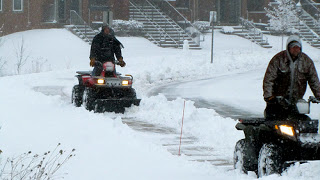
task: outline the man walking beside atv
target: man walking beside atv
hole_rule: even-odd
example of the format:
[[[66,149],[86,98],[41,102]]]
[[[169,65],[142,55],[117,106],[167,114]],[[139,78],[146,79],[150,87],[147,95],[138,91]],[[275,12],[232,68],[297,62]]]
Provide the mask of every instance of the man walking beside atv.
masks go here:
[[[283,103],[284,103],[290,106],[294,104],[300,99],[302,99],[306,91],[307,83],[308,83],[315,97],[319,100],[320,98],[320,85],[316,69],[313,62],[306,54],[302,52],[302,45],[300,40],[298,36],[293,35],[288,38],[286,46],[286,50],[280,52],[273,57],[270,62],[266,71],[263,83],[264,100],[266,101],[267,105],[265,111],[265,115],[266,119],[273,119],[278,117],[282,117],[286,118],[290,113],[294,113],[295,110],[291,107],[292,108],[286,108]],[[281,101],[280,96],[282,99]]]
[[[109,26],[106,25],[102,26],[102,27],[101,32],[94,37],[92,42],[90,54],[90,66],[94,68],[92,72],[93,77],[94,76],[99,76],[101,73],[103,69],[102,65],[106,62],[110,61],[114,63],[115,59],[114,57],[115,55],[118,61],[119,61],[119,65],[123,68],[126,64],[123,60],[121,49],[122,43],[113,35],[112,30]]]

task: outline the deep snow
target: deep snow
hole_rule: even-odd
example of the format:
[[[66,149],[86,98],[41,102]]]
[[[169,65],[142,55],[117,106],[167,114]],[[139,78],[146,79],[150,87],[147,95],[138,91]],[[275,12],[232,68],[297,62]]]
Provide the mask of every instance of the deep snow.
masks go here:
[[[253,179],[257,177],[252,173],[246,175],[236,170],[227,170],[222,167],[214,166],[207,162],[188,161],[187,157],[183,155],[179,157],[171,154],[160,143],[157,139],[131,129],[122,120],[129,117],[134,117],[145,122],[162,125],[179,130],[181,126],[182,111],[184,100],[180,98],[170,102],[162,95],[148,97],[147,95],[154,87],[181,80],[181,84],[189,86],[189,90],[180,96],[197,96],[211,100],[220,100],[259,114],[264,107],[262,96],[262,82],[263,74],[268,63],[274,54],[281,50],[281,38],[268,36],[273,49],[264,49],[253,43],[240,37],[215,33],[214,63],[210,65],[210,34],[207,35],[201,51],[184,51],[180,49],[168,49],[160,48],[145,39],[136,37],[119,37],[120,41],[124,44],[123,55],[127,64],[125,68],[117,68],[122,74],[133,74],[135,82],[134,86],[138,93],[138,97],[142,99],[140,106],[129,108],[125,114],[119,115],[112,113],[96,114],[86,111],[83,107],[79,108],[73,107],[70,100],[71,89],[75,82],[75,70],[90,70],[88,57],[90,46],[82,41],[66,30],[62,29],[52,29],[50,30],[34,30],[12,34],[4,37],[5,42],[0,48],[0,57],[7,62],[5,69],[1,74],[16,74],[15,67],[16,61],[15,53],[23,36],[26,53],[30,58],[22,69],[22,75],[16,75],[1,77],[0,102],[1,115],[0,148],[3,152],[2,159],[20,154],[30,150],[39,153],[52,149],[60,142],[65,150],[76,149],[76,157],[72,158],[61,170],[60,174],[67,172],[65,179],[218,179]],[[242,138],[243,134],[234,128],[236,123],[233,119],[220,117],[214,110],[196,108],[190,100],[186,104],[184,123],[184,134],[191,134],[199,139],[200,143],[213,147],[219,156],[228,159],[232,164],[233,149],[236,141]],[[306,164],[296,165],[280,176],[274,175],[262,179],[318,179],[320,172],[318,161]],[[304,43],[302,48],[315,62],[319,70],[319,50],[311,47]],[[212,78],[218,78],[218,81],[209,80],[204,83],[197,82],[183,83],[187,80]],[[41,67],[35,68],[36,61]],[[39,70],[42,72],[30,74]]]

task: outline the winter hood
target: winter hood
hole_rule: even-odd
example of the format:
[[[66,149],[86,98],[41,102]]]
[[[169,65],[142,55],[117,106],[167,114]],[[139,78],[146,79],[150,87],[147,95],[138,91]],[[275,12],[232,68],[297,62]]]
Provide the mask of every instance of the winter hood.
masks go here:
[[[286,48],[287,52],[289,49],[288,45],[292,42],[295,41],[300,43],[301,47],[301,52],[302,50],[302,43],[299,37],[300,36],[294,35],[293,35],[289,36],[289,38],[287,39]]]

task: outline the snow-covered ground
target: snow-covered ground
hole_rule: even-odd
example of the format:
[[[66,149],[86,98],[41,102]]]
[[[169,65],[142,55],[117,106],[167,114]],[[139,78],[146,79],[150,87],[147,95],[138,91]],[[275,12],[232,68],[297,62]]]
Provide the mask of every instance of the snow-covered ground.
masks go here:
[[[4,37],[4,42],[0,49],[0,58],[7,63],[0,73],[11,75],[0,78],[0,105],[1,113],[0,148],[3,152],[2,160],[30,151],[40,153],[53,149],[58,143],[62,143],[62,148],[67,150],[76,149],[76,154],[59,172],[66,179],[78,180],[97,179],[252,179],[257,177],[252,173],[247,175],[235,170],[227,170],[222,167],[213,166],[208,162],[189,161],[185,155],[175,156],[168,152],[157,139],[131,129],[124,123],[123,119],[132,117],[148,123],[161,125],[178,130],[181,128],[181,122],[184,100],[180,98],[169,102],[164,95],[148,97],[148,92],[157,86],[179,81],[183,84],[186,80],[217,78],[217,82],[209,81],[202,83],[185,83],[193,88],[181,96],[193,96],[226,102],[232,105],[257,113],[261,112],[265,106],[262,100],[262,78],[267,65],[272,56],[281,50],[281,38],[268,36],[273,49],[264,49],[253,43],[240,37],[215,32],[214,57],[214,63],[210,64],[210,51],[211,35],[207,35],[202,50],[194,51],[160,48],[143,38],[133,37],[119,37],[120,41],[124,44],[123,55],[127,64],[125,68],[117,68],[121,73],[134,75],[134,87],[142,100],[140,106],[127,109],[126,113],[122,115],[111,113],[97,114],[89,112],[82,107],[77,109],[69,101],[72,87],[75,82],[75,70],[90,70],[89,63],[89,54],[90,46],[63,28],[49,30],[34,30],[12,34]],[[197,137],[202,144],[212,146],[220,157],[232,163],[233,149],[236,141],[244,137],[242,133],[234,128],[236,123],[233,119],[220,117],[214,110],[196,108],[192,101],[186,101],[183,129],[184,133]],[[319,163],[313,162],[292,167],[281,176],[273,175],[262,179],[318,179],[320,175]],[[318,70],[320,51],[303,43],[303,49],[315,62]],[[13,75],[17,73],[17,54],[23,45],[24,49],[24,58],[28,57],[26,63],[21,69],[21,75]]]

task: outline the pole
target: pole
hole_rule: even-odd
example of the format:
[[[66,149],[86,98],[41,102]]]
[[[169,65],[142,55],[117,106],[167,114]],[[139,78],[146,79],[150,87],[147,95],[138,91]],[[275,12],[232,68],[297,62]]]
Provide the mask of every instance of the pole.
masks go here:
[[[211,49],[211,63],[213,63],[213,55],[214,41],[214,22],[212,22],[212,36]]]
[[[181,147],[182,136],[183,128],[183,122],[184,118],[185,106],[186,101],[184,100],[183,114],[182,119],[181,133],[180,138],[179,151],[178,155],[180,156],[182,154],[180,153]]]

